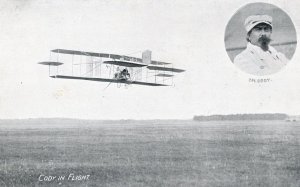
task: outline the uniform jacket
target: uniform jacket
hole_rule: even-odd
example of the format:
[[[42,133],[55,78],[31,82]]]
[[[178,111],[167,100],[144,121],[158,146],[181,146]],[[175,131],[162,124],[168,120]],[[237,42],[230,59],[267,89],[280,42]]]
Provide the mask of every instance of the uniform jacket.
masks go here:
[[[245,72],[255,75],[261,75],[259,76],[272,74],[277,72],[284,66],[285,66],[288,61],[284,54],[281,53],[276,51],[272,46],[269,46],[269,49],[266,51],[264,51],[259,47],[248,42],[247,47],[247,48],[235,57],[234,62],[235,65]]]

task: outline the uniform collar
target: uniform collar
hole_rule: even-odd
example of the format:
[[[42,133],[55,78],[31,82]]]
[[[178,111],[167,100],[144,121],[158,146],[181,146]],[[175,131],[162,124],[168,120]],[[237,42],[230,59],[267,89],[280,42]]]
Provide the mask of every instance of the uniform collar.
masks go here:
[[[247,48],[254,53],[259,53],[259,54],[263,53],[268,52],[271,54],[273,54],[277,53],[275,49],[271,46],[269,44],[268,50],[266,51],[262,50],[259,46],[253,45],[252,43],[248,42],[247,44]]]

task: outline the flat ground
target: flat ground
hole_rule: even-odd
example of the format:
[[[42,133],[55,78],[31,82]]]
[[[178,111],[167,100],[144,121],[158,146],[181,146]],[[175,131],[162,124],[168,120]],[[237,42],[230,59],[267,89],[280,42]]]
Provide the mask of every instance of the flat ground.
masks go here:
[[[75,125],[70,124],[40,125],[29,125],[19,126],[0,124],[0,186],[123,186],[271,186],[300,186],[300,122],[273,121],[231,122],[160,121],[148,122],[138,121],[140,122],[127,122],[123,124]],[[47,181],[49,176],[56,177],[53,181]],[[58,176],[65,176],[65,180],[58,180]]]

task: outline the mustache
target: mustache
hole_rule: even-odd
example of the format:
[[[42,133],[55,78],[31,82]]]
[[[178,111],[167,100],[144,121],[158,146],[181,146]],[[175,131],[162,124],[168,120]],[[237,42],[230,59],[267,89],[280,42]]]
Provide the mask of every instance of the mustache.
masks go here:
[[[262,36],[258,39],[258,42],[264,43],[268,43],[267,44],[271,42],[272,41],[271,38],[268,37],[264,35]]]

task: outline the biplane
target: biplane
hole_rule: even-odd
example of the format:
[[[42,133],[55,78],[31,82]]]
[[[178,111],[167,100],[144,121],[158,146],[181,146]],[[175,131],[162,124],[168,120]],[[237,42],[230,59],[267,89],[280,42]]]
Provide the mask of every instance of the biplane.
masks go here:
[[[151,60],[151,51],[149,50],[142,52],[142,58],[140,58],[124,55],[78,51],[74,50],[58,49],[50,50],[50,60],[48,61],[38,62],[40,64],[49,66],[49,77],[54,78],[95,81],[121,84],[129,85],[134,84],[134,85],[153,86],[168,86],[173,85],[173,78],[176,73],[180,73],[186,71],[182,69],[174,68],[171,63]]]

